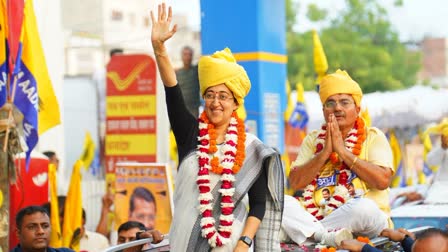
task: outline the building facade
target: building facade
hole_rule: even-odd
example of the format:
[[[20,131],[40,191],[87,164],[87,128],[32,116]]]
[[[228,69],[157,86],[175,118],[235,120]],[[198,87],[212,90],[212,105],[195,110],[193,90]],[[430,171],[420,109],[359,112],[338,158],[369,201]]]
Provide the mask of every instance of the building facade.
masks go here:
[[[419,75],[419,79],[424,82],[428,82],[436,86],[443,88],[448,88],[448,40],[445,38],[424,38],[421,43],[422,61],[422,69]]]

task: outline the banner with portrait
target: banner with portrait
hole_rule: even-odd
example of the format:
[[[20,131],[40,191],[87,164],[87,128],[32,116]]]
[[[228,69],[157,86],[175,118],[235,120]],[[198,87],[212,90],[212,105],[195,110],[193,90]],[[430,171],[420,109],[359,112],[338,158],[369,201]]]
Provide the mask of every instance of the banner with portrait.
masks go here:
[[[406,165],[406,184],[407,186],[411,186],[417,184],[418,178],[418,174],[422,172],[423,172],[424,163],[424,159],[423,155],[424,151],[424,147],[423,144],[417,143],[411,143],[405,145],[406,153],[406,159],[405,157]]]
[[[123,223],[130,220],[142,222],[147,229],[156,229],[164,234],[168,233],[170,226],[173,212],[172,193],[173,189],[172,184],[171,170],[167,164],[153,163],[121,162],[116,164],[115,175],[115,228],[119,227]]]

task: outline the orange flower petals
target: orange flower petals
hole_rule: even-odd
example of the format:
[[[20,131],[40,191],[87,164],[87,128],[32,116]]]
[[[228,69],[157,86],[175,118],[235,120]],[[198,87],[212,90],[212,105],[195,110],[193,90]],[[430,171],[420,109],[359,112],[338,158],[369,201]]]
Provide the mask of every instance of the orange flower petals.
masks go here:
[[[245,159],[245,143],[246,137],[245,126],[244,121],[239,118],[235,112],[233,112],[232,115],[237,121],[237,134],[238,138],[236,146],[235,160],[232,169],[233,174],[238,173],[242,166]],[[207,128],[210,140],[209,148],[208,153],[213,154],[218,151],[217,144],[217,134],[214,125],[210,123],[207,117],[205,112],[203,112],[200,117],[203,122],[208,124]],[[218,157],[214,156],[210,161],[211,171],[216,174],[223,174],[223,168],[220,164]]]

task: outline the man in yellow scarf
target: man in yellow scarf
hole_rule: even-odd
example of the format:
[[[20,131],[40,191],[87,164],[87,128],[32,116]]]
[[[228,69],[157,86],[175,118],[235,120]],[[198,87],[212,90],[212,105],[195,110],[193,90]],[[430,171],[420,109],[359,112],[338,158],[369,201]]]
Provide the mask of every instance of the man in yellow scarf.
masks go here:
[[[285,197],[285,208],[282,224],[282,228],[291,239],[297,243],[302,243],[308,238],[313,238],[318,242],[335,247],[340,245],[340,241],[351,238],[351,233],[372,238],[379,235],[382,230],[389,226],[389,199],[388,190],[390,179],[394,172],[392,151],[385,135],[378,128],[368,127],[360,115],[361,107],[362,91],[357,82],[352,79],[346,71],[337,70],[336,72],[327,75],[321,80],[319,94],[321,100],[325,122],[320,129],[313,131],[306,136],[301,146],[296,160],[292,163],[289,177],[291,186],[295,189],[304,189],[303,198],[300,203],[292,197]],[[329,190],[331,197],[327,204],[320,204],[324,190]],[[348,189],[350,185],[354,186],[353,194],[349,193]],[[332,230],[339,230],[336,232],[328,232]]]

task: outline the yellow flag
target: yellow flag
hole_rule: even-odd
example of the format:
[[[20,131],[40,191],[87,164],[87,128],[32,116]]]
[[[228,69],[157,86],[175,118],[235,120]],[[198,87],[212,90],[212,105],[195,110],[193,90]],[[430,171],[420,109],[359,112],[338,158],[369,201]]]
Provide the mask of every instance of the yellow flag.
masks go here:
[[[393,155],[393,158],[395,170],[395,174],[393,178],[391,183],[391,187],[394,187],[405,186],[406,180],[405,174],[405,170],[403,166],[402,158],[402,154],[400,144],[398,140],[393,131],[390,131],[389,141]]]
[[[365,124],[367,127],[371,127],[371,118],[368,111],[368,108],[366,108],[362,110],[360,115],[363,119],[365,123]]]
[[[36,23],[36,19],[34,13],[33,4],[32,0],[26,0],[24,8],[24,16],[22,61],[36,81],[37,85],[39,101],[38,126],[38,134],[40,135],[49,129],[59,124],[60,124],[60,116],[59,107],[48,72],[46,63]]]
[[[447,136],[448,136],[448,117],[446,118],[445,118],[438,124],[429,128],[425,131],[425,134],[441,134]]]
[[[291,161],[290,161],[288,152],[285,149],[285,152],[281,155],[281,159],[284,165],[285,171],[284,169],[286,178],[290,177],[289,176],[290,171],[290,167]],[[285,186],[285,194],[289,195],[293,195],[294,194],[294,190],[289,186],[289,183],[286,183]]]
[[[319,84],[321,79],[326,73],[328,69],[328,64],[326,56],[322,45],[318,34],[315,30],[312,31],[313,35],[313,56],[315,72],[316,72],[318,78],[317,80],[317,84]]]
[[[299,103],[305,103],[304,92],[304,88],[302,83],[300,82],[299,81],[296,85],[296,90],[297,94],[296,101]]]
[[[69,187],[66,199],[64,211],[63,233],[63,239],[62,246],[69,247],[74,250],[79,252],[79,242],[80,236],[75,236],[76,233],[78,233],[82,225],[82,202],[81,179],[81,168],[83,164],[82,160],[78,160],[74,165],[72,173]]]
[[[60,223],[59,216],[59,209],[57,195],[57,185],[56,166],[53,164],[49,164],[49,168],[48,172],[49,178],[50,200],[51,213],[50,220],[51,227],[50,246],[58,248],[62,246],[62,239]]]
[[[7,74],[7,64],[8,64],[6,56],[6,33],[7,35],[6,26],[6,10],[5,1],[3,0],[1,1],[0,2],[0,107],[2,107],[6,101],[7,93],[6,88],[7,82],[6,78]]]
[[[95,150],[96,146],[89,132],[86,132],[85,138],[84,141],[84,145],[82,154],[81,158],[80,158],[84,165],[85,169],[88,169],[94,159],[95,155]]]
[[[175,164],[177,168],[178,165],[178,156],[177,145],[174,134],[172,130],[170,130],[170,158]]]

